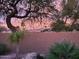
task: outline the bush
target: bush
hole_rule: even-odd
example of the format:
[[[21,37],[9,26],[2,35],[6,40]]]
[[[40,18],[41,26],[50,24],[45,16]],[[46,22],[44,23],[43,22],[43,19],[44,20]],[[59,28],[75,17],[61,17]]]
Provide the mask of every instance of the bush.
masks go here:
[[[74,24],[73,26],[76,31],[79,31],[79,24],[77,23],[78,24]]]
[[[50,48],[50,53],[49,51],[48,59],[79,59],[79,47],[78,49],[75,45],[67,43],[58,43],[56,44]]]
[[[65,26],[65,31],[73,31],[74,28],[70,26]]]
[[[9,53],[10,51],[10,49],[4,44],[0,44],[0,55],[4,55]]]
[[[59,20],[55,21],[57,22],[51,24],[51,28],[53,29],[50,30],[58,32],[65,31],[73,31],[74,30],[79,31],[79,23],[74,24],[72,25],[66,26],[64,22],[65,21]]]
[[[61,31],[65,31],[65,26],[64,21],[58,20],[57,19],[56,23],[52,24],[54,25],[51,24],[51,26],[52,28],[53,26],[52,31],[60,32]]]
[[[4,27],[0,26],[0,32],[8,30]]]
[[[10,37],[9,38],[11,43],[15,43],[15,44],[20,42],[24,35],[24,32],[20,31],[22,32],[17,31],[19,32],[15,32],[11,33]]]

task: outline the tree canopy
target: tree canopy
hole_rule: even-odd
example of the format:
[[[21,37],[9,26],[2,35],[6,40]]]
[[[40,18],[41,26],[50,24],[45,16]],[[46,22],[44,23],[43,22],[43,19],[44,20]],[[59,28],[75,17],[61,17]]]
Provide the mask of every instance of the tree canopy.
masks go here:
[[[78,30],[79,27],[78,26],[79,22],[77,22],[79,18],[79,1],[77,0],[62,0],[62,8],[63,8],[60,14],[60,18],[58,19],[57,20],[55,24],[53,25],[55,25],[52,30],[57,31],[62,31],[64,28],[64,31],[71,31],[75,30],[73,29]],[[72,22],[70,23],[73,23],[68,26],[66,26],[66,24],[69,17],[70,19]],[[60,21],[62,22],[64,23],[60,23]],[[65,19],[64,20],[64,18],[65,18]],[[58,20],[59,20],[59,21],[58,22]]]
[[[61,2],[62,6],[60,7],[64,8],[60,11],[59,11],[55,8],[56,4],[53,3],[57,0],[0,0],[0,12],[3,14],[1,15],[5,15],[6,19],[6,23],[8,28],[13,32],[17,31],[18,26],[16,27],[14,27],[11,23],[11,18],[21,18],[19,19],[23,18],[30,19],[28,18],[36,19],[34,18],[38,19],[40,17],[41,20],[43,17],[49,17],[51,19],[59,20],[63,20],[65,16],[67,18],[72,18],[73,20],[72,27],[74,23],[75,25],[75,23],[79,18],[79,9],[78,11],[79,7],[79,3],[78,0],[62,0],[62,4]]]
[[[29,18],[34,17],[32,18],[37,18],[41,16],[43,16],[47,17],[48,13],[49,12],[53,9],[54,9],[53,3],[52,5],[53,0],[0,0],[0,13],[1,11],[3,15],[6,15],[6,23],[9,29],[14,32],[17,30],[16,27],[14,27],[11,23],[11,18],[15,17],[16,18]],[[45,12],[46,11],[48,12]]]

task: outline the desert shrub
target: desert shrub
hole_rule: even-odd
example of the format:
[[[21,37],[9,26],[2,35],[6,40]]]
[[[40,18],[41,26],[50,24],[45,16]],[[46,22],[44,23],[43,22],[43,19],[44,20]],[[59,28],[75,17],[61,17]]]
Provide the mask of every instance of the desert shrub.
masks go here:
[[[4,44],[0,44],[0,55],[4,55],[9,53],[10,51],[10,49]]]
[[[64,21],[60,20],[57,20],[55,23],[51,24],[52,31],[60,32],[61,31],[73,31],[74,30],[79,31],[79,24],[77,23],[72,25],[66,26],[65,25]]]
[[[1,27],[0,25],[0,32],[8,30],[4,27]]]
[[[48,59],[79,59],[79,48],[74,45],[75,44],[65,43],[57,43],[51,47],[50,50],[48,57]]]
[[[65,26],[65,31],[73,31],[74,29],[74,27],[70,26]]]
[[[64,31],[65,30],[65,26],[64,21],[58,20],[57,19],[56,23],[55,23],[52,25],[51,23],[52,31],[60,32],[58,31]]]
[[[10,37],[9,38],[10,42],[13,43],[17,44],[22,40],[24,33],[22,31],[18,32],[20,31],[11,33]]]
[[[77,23],[78,24],[74,24],[73,26],[76,31],[79,31],[79,24]]]
[[[20,49],[19,43],[20,43],[24,36],[24,31],[19,31],[11,33],[10,38],[9,36],[10,43],[15,44],[16,50],[15,48],[16,52],[16,59],[19,59],[19,55]]]

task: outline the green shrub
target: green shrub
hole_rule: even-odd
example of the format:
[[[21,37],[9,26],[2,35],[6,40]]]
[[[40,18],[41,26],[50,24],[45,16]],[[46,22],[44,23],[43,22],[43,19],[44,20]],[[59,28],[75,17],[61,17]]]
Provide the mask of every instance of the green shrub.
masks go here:
[[[56,44],[50,48],[50,53],[49,51],[48,59],[79,59],[79,47],[78,49],[75,45],[67,43],[58,43]]]
[[[78,24],[74,24],[73,26],[76,31],[79,31],[79,24],[77,23]]]
[[[9,38],[11,43],[15,43],[16,44],[17,43],[18,44],[22,39],[24,35],[24,32],[20,31],[22,32],[17,31],[19,32],[15,32],[11,33],[10,37]]]
[[[23,38],[24,36],[24,31],[19,31],[11,33],[10,37],[9,38],[9,39],[11,43],[17,45],[15,46],[16,48],[16,59],[20,58],[19,57],[20,48],[19,44]]]
[[[5,27],[1,27],[0,25],[0,32],[5,31],[6,31],[6,28]]]
[[[65,26],[65,31],[73,31],[74,28],[70,26]]]
[[[9,53],[10,51],[10,49],[4,44],[0,44],[0,55],[4,55]]]
[[[63,31],[73,31],[74,30],[79,31],[79,24],[77,23],[72,25],[66,26],[65,25],[64,21],[60,20],[57,20],[55,23],[51,24],[52,31],[60,32]]]
[[[57,19],[56,23],[52,24],[54,25],[51,24],[51,26],[52,28],[53,26],[52,31],[61,32],[59,31],[64,31],[65,30],[65,26],[64,21],[58,20]]]

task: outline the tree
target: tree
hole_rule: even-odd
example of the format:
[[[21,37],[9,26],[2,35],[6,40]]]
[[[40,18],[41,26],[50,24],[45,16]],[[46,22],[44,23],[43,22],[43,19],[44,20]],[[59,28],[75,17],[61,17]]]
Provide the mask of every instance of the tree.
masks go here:
[[[79,10],[78,0],[67,0],[67,4],[65,0],[63,0],[63,6],[62,15],[63,19],[65,16],[66,18],[65,24],[67,20],[67,18],[72,18],[73,22],[72,23],[72,27],[79,18],[79,12],[78,8]]]
[[[34,19],[35,18],[41,17],[40,18],[44,17],[48,17],[49,13],[47,13],[53,10],[56,10],[53,5],[53,3],[52,5],[53,0],[0,0],[0,12],[2,12],[4,16],[5,14],[6,16],[6,22],[7,26],[12,32],[16,32],[17,31],[17,27],[14,27],[11,23],[11,18],[21,18],[19,19],[24,18],[29,18],[27,19],[32,18]],[[47,11],[47,12],[44,11],[48,10]],[[22,15],[21,16],[21,14],[22,14]]]
[[[56,19],[57,19],[55,23],[54,22],[53,26],[51,26],[53,31],[64,31],[62,30],[67,31],[73,31],[74,29],[78,30],[79,26],[78,28],[78,24],[77,26],[76,23],[79,18],[79,9],[78,11],[79,7],[79,3],[78,5],[79,1],[77,0],[62,0],[62,6],[61,7],[63,8]],[[71,21],[73,21],[72,24],[71,24],[68,26],[66,26],[66,21],[67,23],[68,18],[71,18]]]

